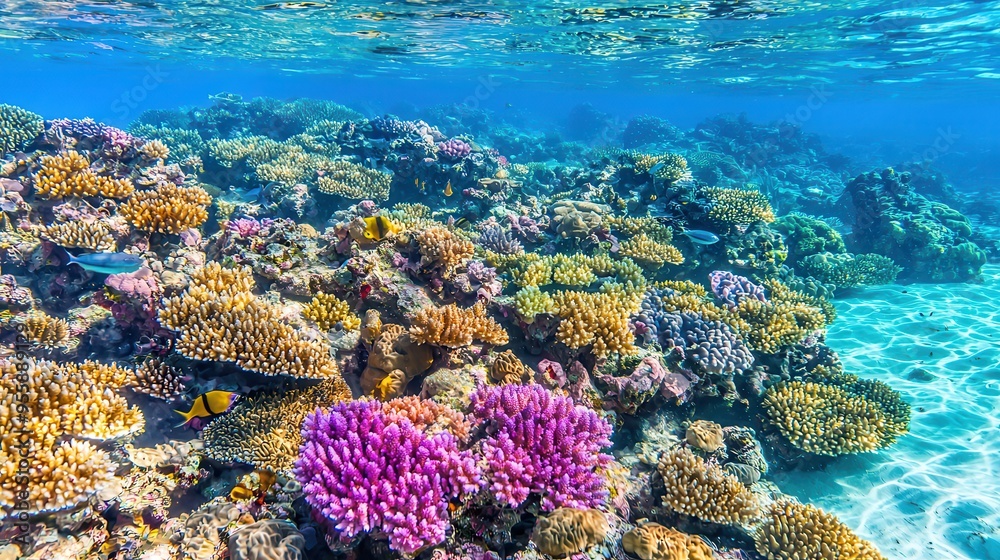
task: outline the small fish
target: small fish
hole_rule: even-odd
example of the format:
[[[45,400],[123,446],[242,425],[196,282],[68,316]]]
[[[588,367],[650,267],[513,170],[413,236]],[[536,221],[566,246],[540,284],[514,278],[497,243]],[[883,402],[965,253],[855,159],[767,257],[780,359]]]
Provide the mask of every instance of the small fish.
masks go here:
[[[239,393],[217,390],[212,390],[197,397],[191,408],[187,413],[180,410],[174,410],[185,419],[179,426],[192,425],[192,427],[196,427],[201,423],[201,419],[218,415],[226,412],[239,397]]]
[[[390,219],[383,216],[377,216],[373,217],[368,217],[364,218],[366,226],[363,234],[366,239],[374,241],[380,241],[388,235],[398,233],[402,230],[397,224]]]
[[[68,253],[70,264],[76,264],[89,271],[105,274],[132,273],[140,269],[143,262],[139,256],[120,252],[100,252],[84,254],[76,257]]]
[[[453,195],[453,191],[452,187],[451,182],[449,179],[448,181],[443,192],[446,197],[449,197]]]
[[[711,232],[703,230],[684,230],[682,233],[690,239],[693,243],[703,245],[709,245],[717,243],[720,239],[717,235]]]
[[[661,169],[665,166],[665,162],[664,161],[660,161],[651,167],[648,172],[650,175],[654,175]]]
[[[454,227],[459,228],[464,228],[468,226],[470,226],[470,222],[467,218],[463,217],[458,218],[460,219],[454,221]]]

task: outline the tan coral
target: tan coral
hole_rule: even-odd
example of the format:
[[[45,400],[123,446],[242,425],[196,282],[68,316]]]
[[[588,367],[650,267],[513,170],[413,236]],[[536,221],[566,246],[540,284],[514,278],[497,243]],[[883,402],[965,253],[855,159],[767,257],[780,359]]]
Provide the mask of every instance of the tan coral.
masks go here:
[[[584,239],[603,225],[604,215],[610,214],[610,207],[586,201],[575,201],[567,200],[555,203],[550,209],[553,214],[553,224],[558,235],[563,238]]]
[[[686,432],[686,440],[689,444],[706,452],[711,453],[723,447],[724,443],[724,436],[722,426],[714,422],[703,420],[695,420],[688,428]]]
[[[712,219],[735,225],[749,225],[759,221],[769,223],[775,221],[775,216],[767,197],[758,190],[742,189],[709,188],[704,191],[712,206],[707,215]]]
[[[229,556],[231,560],[302,560],[306,547],[306,541],[294,524],[288,521],[277,519],[264,519],[251,524],[239,527],[231,532],[228,543]]]
[[[164,300],[159,316],[162,326],[180,333],[176,343],[176,350],[191,359],[235,362],[242,368],[268,375],[282,375],[318,379],[334,378],[342,380],[325,340],[306,340],[282,318],[280,309],[253,294],[254,283],[252,270],[247,267],[232,270],[224,269],[219,263],[213,262],[194,272],[188,287],[182,294]]]
[[[539,517],[530,539],[537,545],[540,552],[554,558],[563,558],[586,551],[587,549],[604,541],[610,529],[605,514],[599,510],[593,509],[559,508],[545,516]]]
[[[754,535],[757,551],[769,560],[886,560],[873,544],[860,538],[834,516],[816,507],[785,500],[773,503],[765,513],[765,519]]]
[[[392,176],[377,170],[369,169],[347,161],[336,161],[331,164],[318,179],[317,184],[320,191],[325,194],[336,195],[351,199],[364,199],[368,198],[380,201],[388,200]]]
[[[59,199],[70,196],[75,197],[84,197],[101,196],[107,198],[126,198],[134,192],[134,187],[129,179],[119,179],[97,175],[90,167],[90,163],[87,157],[73,150],[69,150],[55,155],[43,156],[40,161],[41,168],[35,176],[34,185],[36,196],[47,199]]]
[[[421,309],[414,318],[410,331],[411,336],[419,343],[456,348],[467,346],[478,340],[487,344],[500,346],[508,343],[509,339],[508,335],[501,325],[487,315],[485,306],[480,302],[470,308],[461,308],[454,304],[436,308],[430,307]]]
[[[15,510],[30,515],[64,510],[77,506],[114,482],[115,466],[107,452],[98,449],[88,442],[76,440],[63,441],[53,448],[37,445],[32,451],[31,466],[23,479],[18,470],[17,448],[0,443],[0,519],[5,514],[4,510]],[[18,494],[23,490],[27,496]]]
[[[677,448],[662,455],[659,462],[658,470],[665,484],[664,505],[673,511],[708,522],[727,525],[746,525],[759,514],[760,506],[756,497],[741,483],[735,478],[724,473],[722,469],[716,465],[707,466],[703,459],[695,455],[688,448]]]
[[[465,441],[468,437],[471,430],[471,425],[460,411],[428,399],[424,399],[417,396],[408,396],[391,399],[383,404],[383,410],[387,415],[396,416],[407,419],[418,429],[432,435],[437,433],[446,432],[453,434],[460,440]]]
[[[641,295],[628,293],[620,289],[596,293],[565,291],[554,294],[553,298],[560,320],[556,335],[557,340],[570,348],[579,349],[593,345],[593,353],[599,357],[604,357],[612,353],[627,354],[635,353],[634,336],[628,318],[639,310],[641,302]]]
[[[456,235],[451,231],[443,227],[435,226],[423,230],[415,234],[415,239],[418,245],[421,256],[421,267],[426,268],[433,268],[440,269],[442,276],[447,279],[453,276],[458,268],[465,265],[473,256],[475,248],[473,243]]]
[[[359,328],[361,320],[351,312],[350,304],[331,294],[320,293],[313,298],[303,311],[303,316],[317,324],[322,330],[327,331],[339,324],[346,330],[355,330]]]
[[[400,325],[388,324],[381,326],[373,342],[367,365],[361,376],[360,383],[363,394],[376,397],[382,400],[388,400],[402,395],[409,381],[428,370],[434,361],[433,351],[429,345],[418,343],[406,329]]]
[[[184,187],[168,183],[159,186],[154,190],[137,192],[124,204],[119,209],[119,214],[138,229],[149,232],[176,234],[188,229],[199,227],[208,219],[208,208],[213,200],[205,190],[197,186]]]
[[[154,139],[144,143],[139,150],[143,157],[152,160],[166,160],[169,156],[170,151],[167,145],[160,140]]]
[[[69,326],[65,320],[50,316],[41,311],[30,311],[23,319],[17,320],[19,332],[29,343],[47,349],[63,348],[67,347],[70,341]]]
[[[519,384],[525,381],[529,369],[517,357],[511,350],[506,350],[496,356],[490,368],[490,378],[494,381],[500,384]]]
[[[642,560],[713,560],[712,550],[700,538],[686,534],[653,522],[647,522],[625,533],[622,537],[622,547],[626,552],[635,556]]]
[[[684,258],[681,252],[672,245],[654,240],[644,233],[633,237],[621,244],[619,255],[630,257],[649,269],[658,269],[667,264],[677,265],[683,263]]]
[[[95,251],[113,252],[116,248],[117,244],[111,229],[101,220],[78,220],[70,222],[58,223],[47,226],[41,233],[42,237],[64,248],[83,248]]]
[[[172,400],[184,393],[185,389],[182,372],[157,358],[148,358],[136,367],[132,387],[136,391],[163,400]]]

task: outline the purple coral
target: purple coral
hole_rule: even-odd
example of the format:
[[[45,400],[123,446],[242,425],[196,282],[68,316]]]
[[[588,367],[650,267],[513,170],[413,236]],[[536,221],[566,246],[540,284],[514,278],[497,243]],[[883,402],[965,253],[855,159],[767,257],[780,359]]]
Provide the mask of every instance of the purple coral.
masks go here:
[[[452,138],[445,142],[439,142],[437,145],[440,154],[448,158],[456,160],[461,159],[469,155],[472,150],[471,145],[463,140],[456,138]]]
[[[124,295],[132,295],[147,299],[152,297],[160,293],[161,289],[157,280],[150,269],[144,267],[132,273],[122,273],[109,275],[105,280],[105,284],[112,289]]]
[[[390,548],[408,554],[443,541],[449,524],[448,500],[478,491],[480,482],[475,462],[469,452],[459,452],[457,438],[448,432],[429,436],[414,427],[408,419],[385,416],[381,403],[373,401],[352,401],[337,404],[328,411],[318,410],[308,415],[302,429],[303,443],[295,468],[295,476],[302,485],[307,502],[329,520],[342,536],[350,538],[365,532],[379,530],[387,534]]]
[[[700,375],[706,374],[741,373],[750,369],[754,361],[753,355],[738,336],[725,324],[719,321],[711,321],[694,312],[667,313],[661,320],[659,326],[659,339],[664,349],[676,349],[683,367]]]
[[[251,237],[259,233],[262,228],[261,222],[252,218],[241,218],[229,221],[227,225],[227,230],[236,234],[241,238],[246,238]]]
[[[507,255],[523,252],[523,247],[520,242],[498,224],[495,223],[487,225],[481,229],[479,240],[480,247],[500,254]]]
[[[484,423],[486,436],[481,445],[489,487],[497,499],[513,507],[519,506],[532,494],[540,494],[542,510],[549,511],[562,507],[586,508],[600,506],[609,496],[602,477],[595,470],[609,463],[612,457],[600,451],[610,446],[611,425],[588,408],[575,405],[571,399],[553,394],[539,384],[494,386],[481,388],[471,395],[472,423]]]
[[[97,122],[90,118],[76,119],[59,118],[48,122],[47,133],[56,138],[62,138],[69,136],[81,139],[85,138],[94,139],[101,137],[106,126]]]
[[[748,299],[756,299],[762,302],[767,303],[764,287],[755,284],[746,277],[736,275],[727,271],[715,271],[710,274],[711,288],[716,297],[732,309],[738,306],[741,301]]]

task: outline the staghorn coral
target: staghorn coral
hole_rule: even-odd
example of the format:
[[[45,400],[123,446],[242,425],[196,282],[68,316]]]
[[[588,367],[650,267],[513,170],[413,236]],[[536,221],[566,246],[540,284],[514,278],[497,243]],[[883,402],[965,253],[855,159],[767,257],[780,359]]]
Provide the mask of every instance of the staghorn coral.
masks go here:
[[[443,278],[449,278],[453,276],[459,267],[463,266],[473,257],[475,247],[473,243],[459,237],[445,227],[433,226],[418,232],[414,236],[417,243],[421,257],[421,267],[425,269],[434,269],[439,270]]]
[[[830,456],[874,451],[891,445],[906,429],[906,425],[888,418],[886,413],[877,402],[834,386],[808,382],[795,381],[780,383],[770,388],[764,395],[763,406],[769,423],[773,426],[796,448],[814,454]]]
[[[633,237],[621,244],[619,253],[624,256],[630,257],[640,264],[654,270],[660,268],[666,264],[678,265],[684,262],[684,258],[681,252],[674,246],[654,240],[644,233]]]
[[[486,438],[480,442],[485,472],[491,493],[501,502],[517,508],[532,494],[541,495],[541,510],[550,511],[562,507],[586,508],[600,506],[608,497],[605,481],[596,470],[611,462],[611,457],[600,451],[610,446],[611,426],[592,410],[575,404],[569,397],[554,395],[539,384],[480,387],[471,397],[471,420],[484,426]]]
[[[212,421],[202,433],[205,444],[205,454],[214,459],[225,462],[238,462],[252,465],[256,468],[275,472],[291,470],[302,442],[301,428],[306,415],[319,407],[328,407],[338,402],[350,399],[350,392],[336,380],[326,380],[313,387],[282,392],[270,392],[254,395],[240,401],[230,412]]]
[[[833,515],[813,506],[784,500],[773,503],[767,510],[763,523],[754,534],[756,549],[769,560],[836,560],[841,559],[864,560],[886,560],[875,546],[859,537]]]
[[[831,284],[840,289],[887,284],[895,282],[897,275],[903,270],[891,258],[876,254],[860,254],[856,255],[849,253],[839,254],[819,253],[803,258],[799,265],[804,273],[823,283]]]
[[[208,219],[208,208],[213,200],[205,190],[197,186],[183,187],[170,183],[157,186],[155,190],[138,192],[119,208],[119,214],[138,229],[149,232],[176,234],[188,229],[198,227]]]
[[[41,168],[35,175],[34,184],[36,196],[47,199],[60,199],[68,196],[79,197],[101,196],[107,198],[126,198],[134,192],[134,187],[130,179],[119,179],[98,175],[90,168],[90,162],[87,157],[73,150],[69,150],[55,155],[43,156],[40,161]]]
[[[559,508],[547,515],[539,518],[533,530],[531,539],[542,553],[555,558],[561,558],[583,552],[589,548],[604,541],[610,529],[606,516],[601,510],[593,509]]]
[[[688,444],[709,453],[714,452],[724,446],[724,436],[722,426],[714,422],[703,420],[698,420],[691,423],[686,432],[685,438]]]
[[[506,350],[496,356],[491,366],[489,371],[491,379],[499,384],[522,383],[526,377],[528,369],[523,362],[521,362],[511,350]]]
[[[159,320],[164,327],[179,333],[175,349],[188,358],[217,361],[233,361],[242,368],[268,375],[285,375],[308,378],[341,378],[336,364],[331,357],[326,341],[309,341],[302,338],[295,329],[282,320],[280,310],[252,293],[254,282],[251,268],[225,269],[217,262],[212,262],[193,273],[187,289],[179,295],[165,299],[159,312]]]
[[[41,116],[16,106],[5,104],[0,104],[0,156],[10,152],[24,148],[27,144],[44,131],[44,122]]]
[[[387,534],[390,548],[408,554],[443,541],[449,524],[448,509],[449,500],[476,492],[481,486],[476,464],[469,452],[459,451],[457,438],[447,432],[428,436],[403,417],[386,415],[378,401],[354,401],[335,405],[329,411],[317,410],[307,416],[302,432],[304,442],[295,465],[295,477],[302,485],[306,500],[317,512],[330,520],[337,534],[350,538],[370,531],[381,531]]]
[[[64,248],[83,248],[95,251],[103,251],[112,252],[117,248],[117,243],[111,229],[103,220],[77,220],[68,222],[58,223],[46,226],[40,236]]]
[[[665,484],[664,505],[673,511],[712,523],[732,525],[746,525],[759,514],[759,504],[756,497],[735,478],[725,474],[719,466],[706,464],[704,460],[694,454],[688,448],[677,448],[661,455],[658,470]]]
[[[775,221],[775,216],[767,197],[757,190],[745,189],[708,188],[703,191],[711,206],[708,215],[710,219],[725,223],[740,226],[749,225],[759,221],[769,223]]]
[[[554,294],[553,298],[560,320],[556,335],[557,340],[570,348],[579,349],[591,346],[595,355],[604,357],[612,353],[629,354],[635,353],[634,338],[629,319],[640,308],[641,298],[639,294],[629,293],[621,289],[611,289],[596,293],[562,291]]]
[[[336,161],[331,163],[317,181],[318,190],[324,194],[335,195],[350,199],[371,199],[379,201],[384,201],[388,199],[392,176],[377,170],[369,169],[347,161]]]
[[[348,303],[331,294],[321,293],[314,297],[303,310],[303,316],[317,324],[321,330],[328,331],[340,323],[345,330],[357,330],[361,324],[360,318],[353,314]]]
[[[713,560],[712,550],[700,538],[686,534],[653,522],[646,522],[625,533],[622,537],[622,546],[625,551],[643,560]]]
[[[302,560],[306,547],[306,540],[292,522],[278,519],[264,519],[251,524],[238,527],[230,533],[228,544],[229,557],[233,560]]]
[[[475,341],[497,346],[505,345],[509,340],[508,335],[501,325],[487,315],[485,306],[480,302],[470,308],[461,308],[454,304],[441,307],[427,307],[420,310],[414,318],[409,331],[411,337],[418,343],[457,348],[470,345]]]
[[[133,382],[129,385],[136,391],[160,399],[170,401],[182,395],[186,390],[183,379],[182,372],[157,358],[148,358],[135,367]]]

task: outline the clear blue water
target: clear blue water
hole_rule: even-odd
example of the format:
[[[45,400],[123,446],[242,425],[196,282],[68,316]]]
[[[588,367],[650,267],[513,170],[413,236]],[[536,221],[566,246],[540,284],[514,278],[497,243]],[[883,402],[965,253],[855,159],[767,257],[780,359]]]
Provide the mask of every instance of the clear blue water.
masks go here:
[[[852,216],[840,191],[856,174],[896,166],[944,178],[949,189],[922,193],[963,212],[990,262],[985,274],[970,274],[965,283],[943,284],[922,277],[920,286],[895,285],[837,295],[839,317],[826,340],[855,374],[890,383],[914,409],[911,431],[895,448],[797,469],[786,464],[766,478],[797,499],[825,508],[891,558],[1000,560],[1000,513],[994,448],[999,419],[994,341],[996,300],[976,295],[999,292],[1000,194],[1000,1],[696,1],[687,3],[546,1],[542,2],[416,0],[379,3],[344,2],[150,1],[0,1],[0,104],[16,105],[49,119],[88,117],[123,130],[149,111],[185,109],[195,116],[223,92],[252,98],[323,99],[349,106],[369,120],[387,114],[413,119],[452,116],[460,133],[476,118],[484,119],[477,141],[489,143],[500,125],[576,144],[538,159],[552,167],[579,165],[551,154],[584,153],[595,162],[605,148],[621,148],[623,131],[634,118],[652,114],[684,130],[687,137],[660,145],[686,154],[723,149],[695,133],[711,118],[741,113],[758,125],[797,127],[818,140],[794,154],[811,160],[743,170],[758,188],[766,177],[781,177],[779,190],[815,188],[832,197],[822,217],[847,234]],[[703,534],[722,558],[754,558],[750,537],[726,534],[664,516],[686,532]],[[149,420],[144,446],[194,435],[165,426],[170,409],[138,399]],[[444,178],[431,192],[391,201],[426,202],[443,222],[468,208],[442,197]],[[229,374],[187,387],[195,395],[218,387],[245,393],[273,389]],[[837,183],[784,181],[800,168],[835,168]],[[312,220],[319,231],[357,213],[352,201],[338,201],[329,218]],[[737,424],[754,414],[700,404],[690,409]],[[215,494],[224,496],[246,470],[235,472],[216,466]],[[258,185],[217,173],[217,167],[197,178],[224,193],[231,185],[210,183],[221,175],[244,191]],[[945,327],[913,317],[914,300],[952,321]],[[10,258],[0,264],[21,281],[50,265],[31,268]],[[616,446],[638,432],[631,419],[619,422]],[[185,496],[170,514],[193,510],[205,500]],[[364,542],[360,558],[389,558],[384,550]],[[308,558],[330,558],[333,553],[310,540]],[[562,244],[539,245],[536,252],[568,252]],[[964,420],[949,414],[949,407],[976,412]],[[214,206],[207,237],[220,230]],[[706,249],[683,245],[689,261]],[[581,185],[562,185],[579,197],[588,196]],[[630,212],[654,211],[656,197]],[[448,558],[485,558],[450,549]],[[391,165],[362,159],[357,163],[386,170]],[[828,153],[847,157],[843,165],[828,163]],[[1,319],[22,311],[0,305]],[[83,527],[62,519],[65,534]],[[777,214],[785,214],[777,196],[771,198]],[[620,546],[608,545],[617,559],[624,557]],[[37,169],[19,176],[27,185]],[[90,298],[104,287],[90,284]],[[926,368],[930,381],[913,373]],[[598,115],[594,124],[579,115]]]

